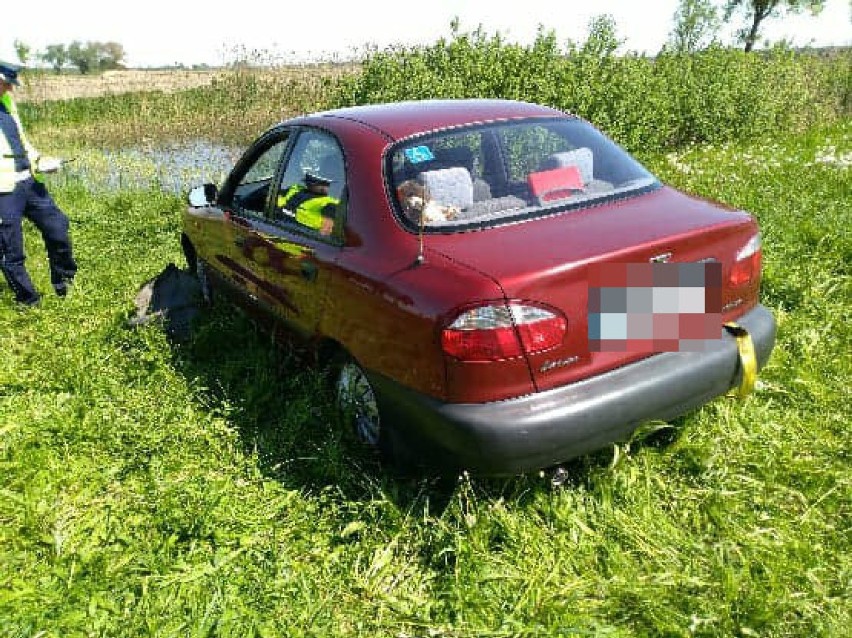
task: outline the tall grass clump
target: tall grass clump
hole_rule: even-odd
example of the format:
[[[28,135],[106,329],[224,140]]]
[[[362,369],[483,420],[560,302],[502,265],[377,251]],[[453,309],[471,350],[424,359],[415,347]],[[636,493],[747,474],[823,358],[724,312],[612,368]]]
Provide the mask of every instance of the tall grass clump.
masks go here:
[[[762,135],[800,131],[815,123],[827,123],[849,115],[850,51],[827,58],[780,48],[757,54],[717,47],[691,54],[680,54],[665,50],[653,58],[634,54],[616,55],[619,43],[613,21],[605,16],[593,21],[586,41],[561,46],[553,32],[540,31],[532,45],[509,44],[499,34],[491,36],[480,29],[461,33],[455,24],[451,36],[428,46],[396,47],[371,52],[363,62],[361,72],[344,78],[336,98],[337,106],[402,100],[440,98],[508,98],[547,104],[588,118],[633,151],[643,148],[672,148],[691,143],[756,138]]]

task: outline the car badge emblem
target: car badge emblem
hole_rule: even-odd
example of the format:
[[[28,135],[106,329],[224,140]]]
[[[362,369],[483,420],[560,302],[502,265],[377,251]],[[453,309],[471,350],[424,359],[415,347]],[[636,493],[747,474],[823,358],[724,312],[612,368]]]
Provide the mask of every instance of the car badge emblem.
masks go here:
[[[651,257],[649,260],[650,263],[668,263],[672,256],[672,252],[667,252]]]

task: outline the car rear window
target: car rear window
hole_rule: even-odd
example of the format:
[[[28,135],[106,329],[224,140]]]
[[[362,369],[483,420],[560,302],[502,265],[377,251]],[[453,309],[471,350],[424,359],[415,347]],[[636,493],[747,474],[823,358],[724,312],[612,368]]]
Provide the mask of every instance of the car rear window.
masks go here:
[[[394,206],[405,225],[443,232],[500,224],[517,219],[544,215],[570,208],[581,208],[608,198],[632,196],[658,184],[657,179],[614,142],[585,121],[573,117],[553,120],[524,120],[443,131],[401,141],[388,155],[391,192],[395,195]]]

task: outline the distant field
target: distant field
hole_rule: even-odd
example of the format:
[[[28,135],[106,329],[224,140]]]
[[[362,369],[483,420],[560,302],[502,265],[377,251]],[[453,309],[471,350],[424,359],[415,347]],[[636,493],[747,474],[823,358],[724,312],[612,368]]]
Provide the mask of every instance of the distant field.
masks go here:
[[[143,91],[160,91],[168,93],[212,85],[214,79],[225,74],[233,74],[232,70],[217,69],[201,70],[185,70],[180,69],[158,70],[129,69],[112,71],[92,75],[39,73],[25,76],[24,83],[17,93],[20,102],[37,102],[96,97]],[[330,76],[352,69],[353,65],[313,65],[309,66],[278,67],[274,69],[257,71],[259,76],[271,79],[302,77],[305,73]]]
[[[19,101],[40,101],[92,97],[136,91],[155,90],[170,92],[209,85],[220,71],[216,70],[194,71],[188,70],[120,70],[94,75],[65,75],[39,74],[26,79],[19,92]]]

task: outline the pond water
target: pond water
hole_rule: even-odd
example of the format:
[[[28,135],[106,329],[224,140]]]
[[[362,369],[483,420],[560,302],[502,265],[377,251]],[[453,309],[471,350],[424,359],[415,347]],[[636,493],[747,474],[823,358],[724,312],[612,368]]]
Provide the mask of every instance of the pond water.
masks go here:
[[[134,147],[115,150],[84,149],[75,153],[72,160],[65,163],[59,174],[50,178],[52,182],[81,184],[91,191],[110,190],[156,189],[178,194],[186,193],[191,187],[207,182],[213,182],[220,185],[241,155],[244,149],[225,146],[205,140],[194,140],[167,145]]]

